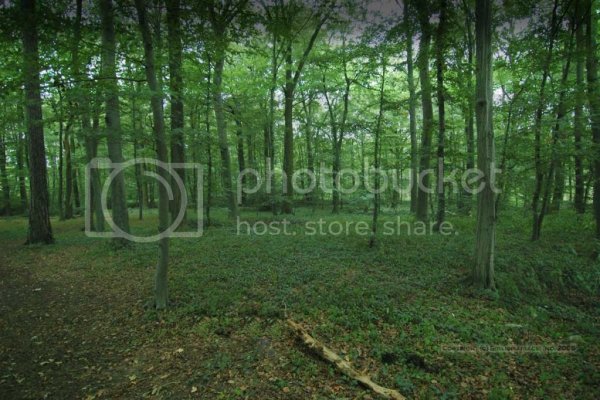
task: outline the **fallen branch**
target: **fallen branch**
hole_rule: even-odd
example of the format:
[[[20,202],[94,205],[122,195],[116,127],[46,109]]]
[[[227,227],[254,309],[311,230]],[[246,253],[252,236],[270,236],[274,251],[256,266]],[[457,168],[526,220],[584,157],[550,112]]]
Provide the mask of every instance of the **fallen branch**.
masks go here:
[[[311,336],[302,326],[290,319],[287,319],[287,323],[310,349],[323,358],[333,364],[343,373],[349,377],[361,383],[376,393],[387,399],[400,400],[405,400],[405,397],[401,395],[398,391],[380,386],[371,380],[369,376],[362,374],[355,370],[349,362],[341,358],[341,357]]]

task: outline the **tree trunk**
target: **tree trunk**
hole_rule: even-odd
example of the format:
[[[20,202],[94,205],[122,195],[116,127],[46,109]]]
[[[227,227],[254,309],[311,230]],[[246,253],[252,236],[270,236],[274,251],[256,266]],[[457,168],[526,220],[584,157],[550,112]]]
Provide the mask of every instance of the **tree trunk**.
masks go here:
[[[467,90],[467,97],[468,99],[465,112],[465,130],[467,158],[466,165],[466,169],[470,170],[475,168],[475,146],[474,123],[474,99],[472,71],[473,61],[473,49],[474,43],[472,31],[472,16],[471,11],[467,2],[463,0],[463,7],[465,14],[465,19],[467,50],[466,82]],[[472,206],[472,194],[470,190],[463,190],[461,202],[463,214],[470,214]]]
[[[105,88],[104,96],[106,105],[106,132],[108,152],[108,156],[112,163],[123,163],[121,129],[118,90],[116,71],[116,49],[113,5],[112,0],[100,0],[100,9],[102,24],[102,74],[104,78]],[[125,232],[129,232],[129,222],[124,178],[123,173],[118,173],[112,182],[111,198],[112,216],[115,225]],[[113,241],[114,245],[120,247],[126,244],[125,239],[117,237]]]
[[[587,68],[587,90],[590,112],[592,131],[593,150],[592,154],[594,174],[593,193],[593,205],[596,224],[596,237],[600,240],[600,91],[598,87],[598,68],[597,45],[596,39],[597,31],[597,2],[593,0],[589,0],[589,8],[587,12],[587,26],[586,31],[587,43],[587,56],[586,60]]]
[[[542,121],[543,111],[546,106],[545,93],[545,86],[550,73],[550,67],[552,60],[554,41],[558,29],[557,16],[558,0],[555,0],[551,20],[549,43],[548,50],[542,73],[542,79],[540,89],[539,100],[535,116],[534,131],[534,147],[535,173],[536,178],[532,201],[533,226],[532,231],[532,241],[538,240],[540,236],[540,230],[541,225],[539,219],[540,212],[539,207],[540,198],[542,195],[544,178],[544,174],[542,158]]]
[[[0,215],[4,215],[8,216],[11,214],[10,189],[6,165],[6,146],[4,134],[0,134],[0,181],[2,189],[3,195],[3,205],[0,211]]]
[[[209,55],[207,59],[208,68],[207,75],[206,102],[206,112],[205,116],[206,138],[207,160],[207,181],[206,208],[206,227],[211,225],[210,213],[212,202],[212,194],[213,186],[212,182],[213,172],[212,147],[212,142],[210,128],[211,93],[211,61]]]
[[[437,187],[437,196],[438,204],[436,225],[434,230],[439,231],[440,227],[445,219],[445,211],[446,205],[444,179],[445,147],[445,100],[444,77],[445,63],[444,58],[445,54],[444,43],[446,31],[446,0],[440,0],[440,12],[436,43],[436,56],[438,111],[438,142],[437,155],[438,161],[437,178],[438,182]]]
[[[236,127],[236,145],[238,164],[238,171],[243,181],[238,183],[242,185],[242,188],[247,185],[247,177],[241,173],[246,169],[245,157],[244,152],[244,136],[243,127],[240,114],[241,113],[239,104],[236,100],[234,111],[234,116]],[[241,198],[239,201],[241,205],[246,205],[246,195],[243,190],[241,192]]]
[[[151,106],[153,118],[153,128],[155,140],[157,160],[163,163],[168,163],[167,146],[165,134],[163,110],[162,105],[162,92],[158,84],[154,62],[154,54],[151,35],[148,23],[144,0],[134,0],[138,16],[139,27],[141,32],[144,48],[145,73],[151,93]],[[169,252],[169,238],[167,234],[159,239],[159,253],[155,279],[154,304],[157,310],[166,308],[168,303],[168,284],[167,280]],[[163,234],[169,225],[169,200],[167,188],[164,184],[159,184],[159,232]],[[165,182],[169,182],[170,175],[169,171],[157,165],[156,172]]]
[[[217,128],[220,154],[221,156],[221,177],[228,202],[229,216],[234,219],[238,216],[238,210],[235,192],[232,181],[231,164],[227,134],[224,115],[222,89],[222,79],[225,57],[225,44],[220,42],[217,46],[214,73],[213,99]]]
[[[494,183],[492,169],[495,162],[495,155],[492,112],[493,102],[492,73],[492,27],[493,23],[492,12],[492,2],[485,0],[476,0],[476,98],[477,146],[478,155],[477,160],[477,167],[483,175],[484,188],[478,194],[477,228],[476,245],[476,262],[472,271],[473,284],[478,288],[495,290],[494,271],[495,225],[495,201],[493,187]]]
[[[285,96],[284,109],[284,144],[283,167],[285,186],[284,190],[285,194],[281,210],[285,214],[291,214],[293,211],[293,194],[292,176],[294,171],[293,162],[293,109],[294,87],[292,69],[292,44],[289,40],[286,50],[286,60],[284,98]]]
[[[182,63],[182,47],[180,13],[180,0],[166,0],[167,16],[168,39],[169,45],[169,69],[170,77],[169,82],[171,98],[171,163],[185,163],[184,132],[184,115],[183,92]],[[171,204],[171,215],[172,221],[176,219],[182,206],[182,193],[178,190],[173,190],[174,198]],[[178,174],[182,182],[185,182],[185,168],[175,168],[173,172]],[[180,226],[185,225],[186,213],[184,213],[184,219],[181,221]],[[178,188],[173,178],[172,188]]]
[[[574,122],[574,143],[575,147],[574,162],[575,185],[574,204],[575,209],[578,214],[583,214],[585,211],[584,190],[585,191],[583,160],[583,149],[582,138],[585,131],[585,126],[583,110],[585,100],[584,79],[584,69],[585,45],[583,17],[584,13],[584,0],[578,0],[576,4],[577,9],[576,46],[576,78],[575,99]]]
[[[27,172],[25,169],[24,155],[25,145],[25,141],[20,131],[17,135],[17,144],[16,159],[18,176],[19,194],[20,204],[22,213],[26,212],[28,208],[28,200],[26,184],[26,178]]]
[[[26,109],[25,107],[27,131],[31,198],[29,212],[29,226],[26,244],[44,243],[49,244],[54,241],[49,216],[49,197],[48,188],[42,112],[42,105],[40,89],[37,19],[35,0],[21,0],[22,35],[23,51],[23,73],[26,101]]]
[[[381,129],[383,117],[383,111],[385,96],[384,92],[386,72],[386,62],[385,49],[382,49],[381,62],[382,71],[379,98],[379,110],[376,124],[374,150],[374,166],[375,170],[374,179],[374,204],[372,220],[372,228],[369,243],[369,247],[374,247],[376,242],[377,228],[380,205],[380,171],[379,171],[381,163]]]
[[[428,172],[430,164],[433,123],[433,109],[431,95],[431,85],[429,73],[429,54],[431,38],[431,28],[429,23],[430,11],[427,2],[419,1],[417,5],[422,34],[420,42],[419,55],[418,61],[421,86],[422,108],[423,124],[420,161],[420,179],[422,188],[419,186],[416,216],[419,221],[426,221],[428,217],[428,209],[429,193],[425,189],[429,189],[429,176]]]
[[[407,62],[407,77],[409,93],[409,123],[411,150],[411,196],[410,211],[414,213],[417,209],[418,187],[417,183],[419,170],[418,169],[419,163],[416,121],[416,103],[415,86],[413,74],[413,40],[412,23],[410,19],[410,2],[404,2],[405,9],[404,14],[404,22],[406,30]]]

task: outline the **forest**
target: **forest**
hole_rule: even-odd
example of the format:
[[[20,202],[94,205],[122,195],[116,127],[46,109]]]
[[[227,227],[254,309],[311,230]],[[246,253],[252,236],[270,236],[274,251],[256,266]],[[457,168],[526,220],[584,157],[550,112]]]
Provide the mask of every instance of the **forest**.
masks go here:
[[[600,0],[2,0],[0,10],[0,399],[598,399],[600,395],[600,84],[598,77]]]

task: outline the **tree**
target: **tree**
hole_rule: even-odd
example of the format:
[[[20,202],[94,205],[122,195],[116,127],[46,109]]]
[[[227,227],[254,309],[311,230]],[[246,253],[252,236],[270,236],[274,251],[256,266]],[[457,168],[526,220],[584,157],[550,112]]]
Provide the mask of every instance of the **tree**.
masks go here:
[[[435,229],[439,231],[440,227],[444,221],[446,212],[444,178],[445,146],[445,131],[446,127],[445,104],[444,72],[445,68],[445,46],[446,24],[446,0],[440,0],[439,5],[440,12],[439,21],[436,38],[436,59],[437,81],[438,126],[438,142],[437,155],[438,169],[437,178],[438,182],[437,187],[438,205]]]
[[[185,163],[184,128],[183,78],[182,75],[182,56],[183,52],[182,47],[180,9],[180,0],[166,0],[167,12],[167,22],[169,49],[169,79],[171,106],[171,162],[176,163]],[[173,200],[171,203],[171,218],[175,220],[180,211],[181,205],[181,193],[175,191]],[[185,182],[185,169],[181,168],[175,168],[173,172],[178,174],[182,182]],[[185,224],[185,212],[184,218],[180,224]]]
[[[112,163],[118,164],[123,162],[122,147],[121,119],[120,114],[118,88],[116,72],[116,43],[114,21],[114,13],[112,0],[99,0],[102,26],[102,76],[104,83],[104,93],[106,121],[106,132],[108,152],[108,156]],[[124,176],[122,171],[115,176],[111,186],[111,195],[112,217],[115,225],[125,232],[129,232],[129,223]],[[126,244],[125,239],[116,237],[112,242],[119,248]]]
[[[472,272],[473,283],[479,288],[495,290],[494,271],[495,227],[496,222],[494,185],[492,169],[495,163],[495,155],[492,110],[493,106],[492,71],[492,28],[493,24],[492,13],[493,3],[487,0],[477,0],[476,5],[476,113],[477,135],[477,166],[482,176],[483,188],[478,194],[476,245],[476,260]]]
[[[416,123],[416,101],[415,86],[413,72],[413,34],[411,17],[411,2],[407,1],[404,4],[404,20],[406,39],[407,79],[409,94],[409,125],[411,149],[410,151],[411,159],[411,199],[410,208],[411,212],[416,212],[418,196],[418,187],[417,183],[419,171],[418,145]]]
[[[596,39],[597,33],[597,2],[594,0],[587,0],[586,23],[586,56],[587,78],[587,90],[591,121],[593,149],[592,154],[594,173],[594,179],[593,204],[596,223],[596,237],[600,239],[600,96],[600,90],[598,87],[598,68],[597,45]]]
[[[575,189],[574,202],[574,208],[579,215],[585,213],[585,203],[584,194],[585,190],[584,179],[583,154],[583,148],[582,139],[584,135],[585,128],[583,110],[585,99],[584,78],[585,44],[584,30],[585,0],[576,0],[576,49],[575,53],[576,61],[576,77],[574,123],[573,131],[575,148],[574,161]]]
[[[23,23],[22,35],[23,51],[23,73],[26,105],[25,111],[29,160],[30,201],[29,210],[29,226],[26,244],[34,244],[38,243],[49,244],[54,242],[49,215],[49,196],[47,178],[46,159],[44,143],[44,134],[40,88],[40,72],[38,46],[37,16],[35,0],[21,0],[21,16]]]
[[[283,172],[287,178],[285,190],[286,200],[282,205],[282,212],[290,215],[293,211],[293,189],[292,176],[294,172],[293,107],[294,97],[296,88],[304,67],[321,29],[330,16],[330,8],[323,12],[318,18],[310,39],[297,63],[294,63],[293,54],[294,33],[292,29],[294,21],[302,9],[293,0],[289,4],[280,6],[285,8],[284,16],[285,20],[280,22],[289,28],[284,36],[285,80],[284,91],[284,137]]]
[[[430,16],[429,0],[417,1],[417,8],[420,26],[421,26],[421,38],[419,48],[418,65],[421,84],[422,115],[423,121],[421,147],[420,155],[419,178],[417,183],[419,186],[416,216],[419,221],[426,221],[428,217],[429,180],[432,139],[433,125],[433,109],[431,95],[431,85],[429,71],[429,54],[431,38],[431,27],[429,22]]]
[[[167,146],[165,133],[162,103],[162,92],[159,87],[154,64],[154,50],[144,0],[135,0],[139,26],[144,47],[144,56],[146,80],[151,91],[151,104],[156,155],[158,162],[168,163]],[[168,283],[167,279],[169,255],[169,235],[163,235],[159,241],[159,254],[155,277],[154,302],[155,309],[163,309],[167,307],[168,297]],[[164,181],[159,186],[159,232],[163,233],[169,227],[169,199],[167,188],[164,183],[169,181],[169,171],[157,164],[157,174]]]
[[[214,37],[214,53],[213,102],[216,120],[219,147],[221,158],[221,176],[228,203],[229,213],[230,218],[237,218],[238,212],[236,195],[232,180],[231,162],[224,111],[223,98],[223,85],[222,83],[226,52],[229,44],[229,32],[230,26],[238,15],[242,12],[247,3],[246,0],[235,1],[233,0],[228,0],[220,6],[213,1],[209,2],[208,6],[208,16]]]

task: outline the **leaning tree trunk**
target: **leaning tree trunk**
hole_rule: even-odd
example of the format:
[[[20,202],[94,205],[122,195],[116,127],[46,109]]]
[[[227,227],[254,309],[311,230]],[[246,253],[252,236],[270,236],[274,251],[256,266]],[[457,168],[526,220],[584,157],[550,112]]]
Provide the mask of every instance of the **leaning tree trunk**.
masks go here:
[[[596,34],[597,34],[597,2],[594,0],[589,0],[589,8],[586,13],[587,17],[587,26],[586,30],[587,44],[586,48],[587,57],[586,61],[587,67],[587,80],[588,98],[590,111],[592,131],[592,140],[594,145],[594,149],[592,154],[594,175],[593,205],[596,223],[596,237],[600,239],[600,91],[598,87],[598,64]]]
[[[118,89],[116,73],[116,49],[113,5],[112,0],[100,0],[100,11],[102,23],[102,73],[104,80],[104,92],[106,116],[106,129],[108,156],[112,163],[123,163],[121,128]],[[117,173],[113,181],[111,194],[112,216],[115,225],[125,232],[129,232],[129,222],[124,178],[123,173]],[[126,244],[125,239],[117,237],[112,241],[118,248]]]
[[[167,22],[169,49],[169,69],[170,77],[169,82],[171,98],[171,162],[176,163],[185,163],[184,132],[184,115],[183,92],[182,63],[182,48],[180,12],[180,0],[166,0],[167,12]],[[182,206],[182,193],[175,191],[173,200],[171,203],[171,217],[174,221],[179,213]],[[175,168],[174,172],[178,174],[182,182],[185,182],[185,169],[181,168]],[[185,224],[186,215],[184,212],[184,218],[179,225]]]
[[[429,54],[431,38],[431,27],[429,22],[430,12],[427,2],[418,2],[418,12],[422,34],[420,44],[418,63],[421,83],[422,111],[423,123],[420,162],[420,175],[417,183],[419,187],[416,215],[417,219],[421,221],[426,221],[428,217],[429,192],[429,168],[430,164],[433,124],[433,109],[431,95],[431,85],[429,73]]]
[[[49,244],[54,241],[49,216],[49,195],[48,191],[46,157],[45,153],[41,95],[40,88],[37,19],[35,0],[21,0],[21,9],[23,21],[22,26],[27,28],[22,30],[23,56],[23,73],[26,101],[26,116],[29,164],[30,190],[29,226],[26,244],[44,243]]]
[[[157,80],[154,62],[154,53],[151,34],[148,24],[144,0],[134,0],[138,16],[139,27],[141,32],[144,48],[145,73],[151,93],[151,106],[153,118],[153,128],[155,140],[157,160],[163,163],[168,163],[167,146],[165,133],[161,91]],[[159,241],[159,253],[155,279],[154,306],[158,309],[163,309],[167,307],[168,297],[168,284],[167,280],[169,252],[169,235],[163,235]],[[169,227],[169,199],[167,188],[164,184],[159,184],[159,232],[163,233]],[[157,173],[165,182],[169,182],[170,175],[169,171],[157,165]]]
[[[495,290],[494,273],[495,222],[495,200],[493,176],[492,168],[495,162],[495,155],[492,110],[493,105],[492,72],[492,3],[487,0],[477,0],[476,5],[476,101],[477,143],[477,167],[482,174],[484,187],[478,194],[476,250],[476,262],[472,271],[473,282],[476,287]]]

